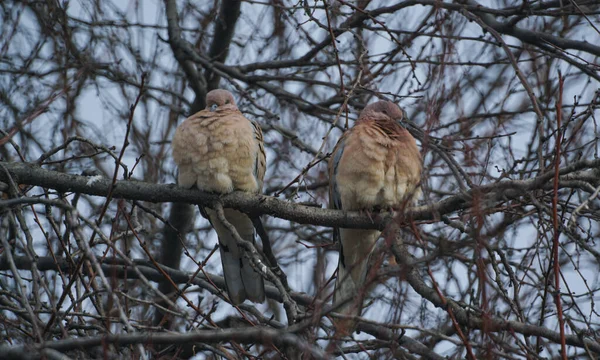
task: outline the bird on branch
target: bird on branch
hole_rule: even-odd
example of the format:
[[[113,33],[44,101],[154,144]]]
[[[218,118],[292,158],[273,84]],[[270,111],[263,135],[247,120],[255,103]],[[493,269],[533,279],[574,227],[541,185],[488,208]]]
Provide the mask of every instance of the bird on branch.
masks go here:
[[[329,208],[350,211],[360,211],[369,214],[374,210],[401,209],[413,203],[420,194],[419,184],[422,166],[421,156],[415,140],[405,127],[406,112],[393,102],[387,101],[378,101],[365,107],[354,126],[343,134],[333,150],[329,164]],[[342,314],[360,316],[364,299],[368,291],[367,276],[369,272],[369,260],[381,231],[371,230],[334,228],[334,241],[338,241],[340,245],[337,275],[333,300],[334,304],[343,303],[337,310]],[[354,326],[352,321],[336,321],[337,329],[346,334],[351,333]]]
[[[173,156],[179,170],[178,179],[179,185],[188,188],[195,187],[203,191],[225,194],[235,191],[242,191],[250,193],[261,193],[266,165],[266,158],[261,128],[255,123],[243,116],[239,110],[231,93],[225,90],[217,89],[209,92],[206,97],[206,108],[191,116],[178,126],[172,142]],[[247,299],[260,304],[265,298],[264,279],[250,264],[249,260],[231,232],[212,209],[201,207],[201,212],[210,222],[217,233],[227,293],[232,304],[239,305]],[[255,243],[255,219],[251,219],[247,214],[227,207],[224,211],[225,219],[234,226],[241,239]]]

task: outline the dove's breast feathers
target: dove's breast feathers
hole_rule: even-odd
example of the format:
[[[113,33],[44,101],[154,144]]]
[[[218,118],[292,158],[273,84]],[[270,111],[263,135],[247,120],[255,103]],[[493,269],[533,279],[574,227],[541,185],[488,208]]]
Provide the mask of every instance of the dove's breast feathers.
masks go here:
[[[361,121],[345,134],[343,154],[342,152],[335,176],[342,205],[344,210],[356,210],[367,209],[377,206],[384,208],[397,206],[406,200],[406,196],[410,194],[417,195],[415,188],[420,179],[421,164],[419,151],[414,140],[404,128],[397,129],[395,135],[391,136],[375,124],[367,121]]]
[[[257,155],[260,151],[260,145],[257,141],[254,126],[239,111],[227,110],[222,110],[214,112],[203,110],[187,119],[178,127],[173,142],[173,154],[175,162],[179,164],[179,182],[181,186],[190,187],[195,184],[201,190],[220,193],[229,193],[235,189],[248,192],[259,192],[263,182],[257,179],[256,168]]]

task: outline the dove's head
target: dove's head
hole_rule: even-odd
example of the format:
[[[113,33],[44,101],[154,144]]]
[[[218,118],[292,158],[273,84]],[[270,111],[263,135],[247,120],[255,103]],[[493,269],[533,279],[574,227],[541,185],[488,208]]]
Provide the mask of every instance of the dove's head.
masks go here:
[[[238,108],[237,107],[235,101],[232,94],[229,91],[221,89],[217,89],[209,92],[206,97],[206,109],[214,112],[217,108],[226,107],[234,109]]]
[[[371,118],[375,120],[392,120],[402,125],[407,118],[406,112],[396,104],[390,101],[381,100],[370,104],[365,107],[360,114],[359,119],[364,118]]]

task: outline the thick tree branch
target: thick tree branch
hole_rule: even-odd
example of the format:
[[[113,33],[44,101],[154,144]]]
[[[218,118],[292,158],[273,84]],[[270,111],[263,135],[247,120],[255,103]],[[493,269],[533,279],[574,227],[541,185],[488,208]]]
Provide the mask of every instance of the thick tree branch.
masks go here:
[[[189,282],[194,285],[198,286],[215,294],[219,293],[214,284],[221,289],[225,289],[225,279],[221,276],[207,273],[208,277],[201,273],[197,274],[194,278],[190,278],[194,272],[186,272],[160,265],[162,268],[176,284],[185,284]],[[101,266],[104,273],[113,275],[118,277],[137,278],[137,274],[134,273],[126,262],[119,258],[106,258],[100,261]],[[61,271],[69,273],[74,270],[69,262],[66,258],[59,257],[55,259],[51,257],[39,257],[35,263],[40,271]],[[163,274],[150,262],[143,260],[131,260],[135,265],[141,274],[151,281],[160,282],[164,279]],[[314,303],[315,299],[312,297],[302,293],[290,292],[292,299],[300,305],[307,306]],[[14,261],[16,268],[22,270],[30,270],[32,265],[32,260],[24,256],[15,256]],[[281,294],[275,286],[266,284],[265,289],[266,296],[279,302],[283,302]],[[0,271],[5,271],[10,269],[10,262],[3,256],[0,260]]]
[[[349,228],[384,229],[393,218],[388,212],[371,218],[359,213],[317,208],[287,202],[273,197],[236,192],[221,196],[215,194],[181,188],[173,184],[168,185],[154,184],[137,181],[116,181],[112,197],[153,202],[177,202],[193,204],[209,205],[215,202],[221,202],[225,208],[234,208],[252,215],[260,215],[264,214],[300,223]],[[490,208],[502,202],[512,199],[516,199],[527,193],[537,189],[551,189],[552,172],[548,172],[528,180],[507,180],[471,189],[462,194],[451,196],[430,205],[411,208],[404,211],[403,218],[415,220],[438,220],[440,216],[460,210],[468,209],[473,195],[477,195]],[[44,169],[32,164],[12,162],[0,162],[0,166],[7,170],[0,172],[0,181],[9,182],[9,176],[6,171],[20,184],[33,185],[56,190],[62,193],[71,192],[101,196],[107,196],[111,183],[111,179],[99,176],[88,177],[62,173]],[[600,159],[594,160],[582,160],[560,169],[559,187],[579,187],[578,182],[567,182],[577,178],[578,174],[571,174],[577,171],[600,168]],[[0,207],[19,203],[19,199],[0,201]],[[586,172],[580,174],[585,177]]]
[[[293,333],[264,327],[255,327],[251,328],[244,328],[220,330],[204,330],[181,333],[163,333],[109,334],[100,336],[77,338],[47,342],[42,345],[24,345],[12,346],[8,345],[0,346],[0,351],[4,359],[30,359],[32,351],[37,353],[45,349],[53,349],[59,351],[68,351],[78,349],[85,349],[112,344],[122,346],[137,344],[143,345],[150,344],[186,344],[191,342],[202,343],[217,343],[225,341],[234,341],[244,343],[257,343],[269,346],[273,345],[280,346],[291,346],[312,356],[316,359],[327,359],[331,358],[324,351],[315,346],[308,343]]]
[[[177,5],[175,0],[165,0],[167,24],[168,24],[169,43],[173,52],[174,56],[186,74],[191,88],[195,91],[195,100],[191,110],[192,114],[205,107],[205,99],[207,91],[206,85],[206,81],[201,73],[197,69],[195,64],[189,58],[184,50],[187,44],[182,37],[181,30],[179,26],[179,17],[177,11]]]
[[[502,34],[513,36],[523,42],[548,50],[552,48],[548,44],[561,49],[570,49],[583,51],[600,57],[600,47],[586,41],[582,41],[572,40],[555,36],[551,34],[524,29],[511,24],[505,24],[498,21],[488,12],[474,9],[486,9],[474,0],[462,0],[461,2],[470,6],[468,10],[480,17],[485,24]]]
[[[208,55],[211,60],[223,63],[227,57],[237,21],[240,15],[241,1],[239,0],[222,0],[218,16],[215,22],[214,35],[209,51]],[[219,83],[221,78],[218,74],[214,74],[211,70],[207,69],[205,73],[209,89],[214,89],[219,87]]]
[[[356,330],[367,333],[379,339],[397,343],[408,350],[412,353],[420,355],[425,359],[436,360],[443,360],[447,358],[435,353],[434,351],[418,341],[402,334],[399,334],[385,327],[376,325],[371,323],[359,322]]]

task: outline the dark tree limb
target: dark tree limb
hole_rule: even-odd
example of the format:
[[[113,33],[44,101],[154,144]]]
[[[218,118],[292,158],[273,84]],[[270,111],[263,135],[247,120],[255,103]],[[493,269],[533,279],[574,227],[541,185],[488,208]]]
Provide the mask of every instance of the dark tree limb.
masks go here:
[[[209,49],[209,58],[213,61],[224,63],[229,52],[229,48],[233,37],[237,21],[240,15],[241,1],[239,0],[222,0],[218,16],[215,22],[215,24],[213,40]],[[219,87],[221,77],[217,74],[213,73],[210,69],[206,69],[205,75],[209,89],[215,89]]]
[[[463,3],[470,6],[467,10],[481,17],[485,24],[502,34],[513,36],[524,42],[546,50],[550,48],[548,44],[561,49],[568,49],[584,51],[593,55],[600,56],[600,47],[586,41],[579,41],[558,37],[551,34],[524,29],[511,24],[502,23],[497,20],[488,12],[478,10],[486,9],[474,0],[462,0]]]
[[[47,342],[41,345],[22,345],[12,346],[6,345],[0,346],[0,351],[4,359],[23,359],[42,358],[35,355],[45,349],[52,349],[58,351],[66,351],[91,348],[111,344],[121,346],[136,344],[144,345],[148,344],[163,345],[197,343],[217,343],[227,341],[234,341],[242,343],[257,343],[269,346],[273,345],[280,346],[290,346],[311,355],[314,359],[327,359],[331,358],[322,350],[314,345],[308,343],[293,333],[265,327],[254,327],[252,328],[245,328],[218,330],[202,330],[183,333],[145,333],[123,334],[109,334],[100,336],[76,338]]]
[[[114,198],[155,202],[177,202],[193,204],[209,205],[218,201],[226,208],[233,208],[254,216],[264,214],[300,223],[334,227],[373,229],[383,230],[394,217],[389,213],[383,213],[371,218],[358,212],[350,212],[312,207],[296,204],[273,197],[237,192],[221,196],[193,189],[185,189],[173,184],[155,184],[138,181],[122,180],[115,183],[112,194]],[[403,214],[403,219],[439,221],[441,216],[457,211],[469,209],[472,196],[478,195],[488,209],[508,200],[521,198],[525,194],[534,190],[551,190],[552,186],[551,179],[553,174],[549,172],[528,180],[506,180],[470,189],[462,194],[450,196],[433,204],[406,209]],[[106,196],[112,183],[111,179],[100,176],[82,176],[63,173],[44,169],[28,163],[12,162],[0,162],[18,184],[34,185],[64,193],[74,192],[91,195]],[[586,182],[577,180],[594,181],[593,186],[597,186],[598,179],[590,175],[589,169],[600,168],[600,159],[594,160],[580,160],[560,169],[559,188],[581,188],[587,192]],[[0,201],[0,207],[12,206],[22,203],[34,203],[35,199],[13,199]],[[10,182],[7,172],[0,172],[0,181]]]
[[[218,286],[221,289],[225,289],[225,281],[223,277],[218,275],[210,274],[206,276],[201,273],[192,278],[191,277],[194,272],[186,272],[160,265],[162,268],[176,284],[185,284],[189,282],[218,295],[219,293],[214,285]],[[103,272],[109,274],[119,277],[137,278],[136,274],[132,272],[125,261],[119,258],[105,258],[100,261]],[[55,271],[60,270],[64,272],[69,273],[74,270],[66,258],[59,257],[55,259],[49,256],[47,257],[39,257],[36,263],[40,271]],[[163,274],[150,262],[143,260],[132,260],[139,272],[149,280],[159,282],[163,281]],[[300,305],[307,306],[315,302],[315,298],[302,293],[290,292],[292,299]],[[31,270],[32,260],[24,256],[15,256],[14,261],[16,268],[22,270]],[[283,302],[281,294],[275,286],[266,284],[265,289],[266,296],[279,302]],[[3,256],[0,260],[0,271],[5,271],[10,269],[10,262]]]
[[[184,50],[188,46],[187,42],[183,39],[179,25],[179,17],[177,11],[177,2],[174,0],[165,0],[167,24],[169,38],[169,42],[175,58],[184,71],[187,77],[190,86],[193,90],[195,94],[195,100],[190,111],[192,114],[204,108],[207,89],[206,80],[196,67],[193,61],[191,61]]]

